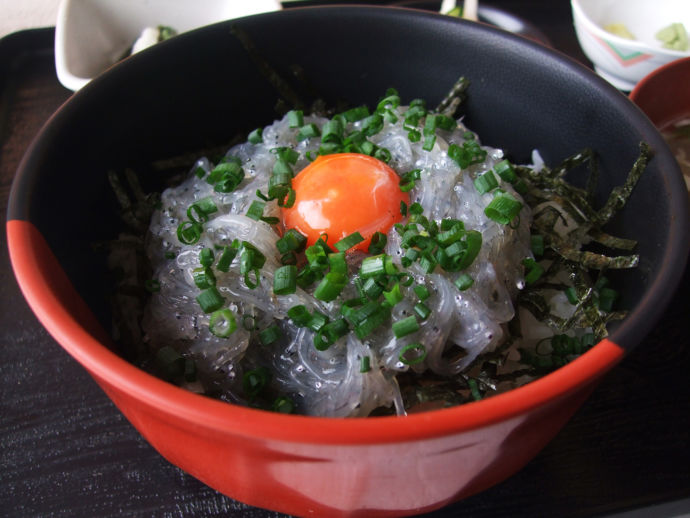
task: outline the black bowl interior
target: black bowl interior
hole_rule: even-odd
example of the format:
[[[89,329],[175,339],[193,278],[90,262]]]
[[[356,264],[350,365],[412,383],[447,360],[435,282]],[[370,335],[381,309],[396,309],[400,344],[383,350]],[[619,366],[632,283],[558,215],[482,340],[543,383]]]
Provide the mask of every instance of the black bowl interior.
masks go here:
[[[647,141],[658,151],[627,207],[610,224],[613,234],[640,240],[641,266],[621,285],[623,306],[647,313],[645,318],[633,318],[618,329],[617,342],[625,346],[637,343],[659,314],[683,268],[687,249],[681,239],[687,232],[687,201],[676,165],[656,130],[624,96],[577,64],[538,45],[487,27],[406,8],[340,7],[295,9],[218,24],[171,39],[114,67],[72,97],[49,122],[24,159],[10,198],[9,219],[30,220],[39,228],[79,292],[109,330],[108,285],[103,255],[93,251],[93,242],[115,237],[120,227],[117,205],[106,178],[107,170],[137,169],[147,190],[160,189],[164,180],[150,164],[155,161],[190,154],[183,168],[189,168],[201,150],[229,146],[232,139],[277,118],[276,106],[303,102],[306,107],[318,96],[328,103],[373,104],[391,85],[399,90],[404,102],[420,96],[434,107],[461,75],[470,80],[468,98],[462,109],[466,124],[478,133],[485,144],[504,148],[512,160],[528,163],[533,149],[538,148],[549,165],[585,148],[594,148],[601,160],[600,202],[624,178],[638,155],[638,142]]]

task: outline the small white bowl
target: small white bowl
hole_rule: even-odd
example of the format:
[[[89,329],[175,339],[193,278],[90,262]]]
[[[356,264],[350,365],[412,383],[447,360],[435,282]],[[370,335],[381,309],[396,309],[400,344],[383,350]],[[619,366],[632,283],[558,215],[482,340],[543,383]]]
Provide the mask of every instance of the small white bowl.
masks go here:
[[[682,23],[687,31],[690,31],[690,0],[571,0],[574,24],[579,42],[584,52],[594,65],[596,72],[620,90],[629,91],[645,76],[664,64],[690,55],[690,51],[667,50],[655,36],[658,31],[674,23]],[[603,27],[613,23],[622,23],[635,36],[635,40],[626,39],[606,31]]]
[[[180,33],[228,19],[281,9],[279,0],[253,0],[249,1],[225,0],[62,0],[58,10],[55,37],[55,62],[58,79],[65,87],[74,91],[79,90],[93,78],[121,59],[146,27],[168,26]]]

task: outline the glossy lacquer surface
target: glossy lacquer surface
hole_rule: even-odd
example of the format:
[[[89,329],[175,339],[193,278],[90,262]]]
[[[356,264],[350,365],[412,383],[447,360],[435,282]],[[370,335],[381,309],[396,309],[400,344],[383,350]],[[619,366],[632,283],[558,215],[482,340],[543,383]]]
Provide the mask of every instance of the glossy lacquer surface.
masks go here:
[[[212,490],[163,461],[130,426],[90,380],[81,367],[63,352],[36,322],[10,276],[7,255],[3,254],[2,326],[5,369],[1,387],[3,408],[1,457],[3,468],[0,501],[9,516],[53,514],[109,516],[123,514],[199,516],[278,516],[273,512],[249,507]],[[689,461],[688,387],[684,375],[690,366],[687,299],[678,295],[663,314],[661,322],[630,356],[606,376],[597,391],[554,440],[524,469],[500,485],[433,513],[437,516],[533,516],[537,515],[586,516],[677,499],[690,494],[687,466]],[[165,393],[172,388],[157,380],[139,380],[152,396],[146,402],[129,400],[128,365],[122,363],[119,387],[107,390],[126,415],[163,454],[200,479],[251,504],[287,510],[300,503],[327,513],[349,502],[373,502],[376,497],[361,480],[368,472],[391,475],[408,488],[416,476],[393,471],[416,468],[431,477],[434,467],[399,450],[400,461],[387,470],[385,462],[371,453],[375,447],[358,442],[364,435],[375,443],[387,440],[409,448],[412,436],[431,426],[424,418],[402,431],[372,424],[346,441],[337,421],[328,432],[341,443],[335,450],[317,442],[314,429],[299,422],[276,429],[250,413],[235,413],[229,420],[217,415],[214,402],[194,402],[192,415],[180,415],[173,428],[160,411],[173,399],[184,405],[187,394]],[[506,425],[488,424],[496,416],[489,410],[464,414],[466,427],[441,439],[432,436],[425,452],[433,453],[462,496],[500,479],[527,460],[519,455],[495,461],[497,453],[521,451],[515,441],[524,440],[525,457],[532,456],[592,387],[581,378],[582,391],[562,393],[556,412],[514,407],[524,420],[506,416]],[[0,156],[5,207],[9,183],[23,151],[41,124],[68,94],[57,83],[51,61],[50,34],[42,33],[15,39],[10,46],[0,44],[0,61],[8,81],[2,85],[2,152]],[[557,14],[559,3],[518,2],[537,21],[544,15],[551,40],[577,55],[569,28]],[[442,483],[436,490],[416,489],[418,510],[432,499],[446,498],[453,492]],[[620,358],[621,350],[608,343],[591,361],[606,369]],[[287,489],[292,465],[299,467],[300,483],[323,492],[306,498],[301,490]],[[343,462],[356,454],[370,453],[378,462],[363,460],[359,471]],[[20,225],[16,231],[24,241],[39,240],[31,227]],[[251,485],[249,475],[266,474],[274,489],[264,492],[261,480]],[[482,443],[472,436],[472,428],[483,425],[492,431]],[[458,417],[438,420],[436,434],[447,433]],[[524,399],[534,404],[542,390],[558,391],[557,386],[535,386],[535,393]],[[240,453],[218,446],[218,438],[243,445]],[[318,465],[327,465],[331,474],[321,480],[312,480]],[[467,443],[486,446],[486,455],[469,455]],[[214,462],[197,463],[186,442]],[[482,475],[469,483],[467,469],[485,467]],[[457,466],[443,464],[445,447]],[[344,476],[330,488],[325,483],[342,472]],[[90,366],[95,377],[105,386],[95,365]],[[400,505],[412,513],[408,497]],[[259,501],[269,493],[275,501]],[[576,376],[583,372],[579,366],[571,372]],[[228,462],[215,463],[215,455]],[[228,490],[221,483],[236,484]]]

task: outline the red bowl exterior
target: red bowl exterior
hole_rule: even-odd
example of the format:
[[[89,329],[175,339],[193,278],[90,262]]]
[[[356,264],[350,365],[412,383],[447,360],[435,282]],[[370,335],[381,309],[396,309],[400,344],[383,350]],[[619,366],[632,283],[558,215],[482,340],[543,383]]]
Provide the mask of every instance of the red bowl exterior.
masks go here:
[[[690,82],[690,57],[674,61],[654,71],[639,82],[630,94],[630,99],[641,108],[654,124],[658,128],[662,129],[672,123],[684,117],[690,117],[690,95],[688,94]]]
[[[196,395],[148,375],[103,346],[109,340],[70,283],[38,230],[29,222],[11,219],[6,225],[12,264],[23,292],[32,309],[56,340],[87,370],[140,433],[169,461],[226,495],[249,504],[300,516],[404,516],[432,510],[480,491],[507,478],[531,460],[558,431],[593,390],[601,376],[623,358],[623,349],[606,339],[572,363],[528,385],[490,399],[453,408],[399,417],[360,419],[336,419],[281,415],[237,406]]]

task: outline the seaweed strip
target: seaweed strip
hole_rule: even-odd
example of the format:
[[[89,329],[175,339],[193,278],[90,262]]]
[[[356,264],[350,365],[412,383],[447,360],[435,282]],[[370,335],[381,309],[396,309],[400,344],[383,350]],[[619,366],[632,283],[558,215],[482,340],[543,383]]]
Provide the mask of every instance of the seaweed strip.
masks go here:
[[[460,77],[454,84],[446,95],[435,109],[436,112],[449,116],[453,116],[455,113],[459,105],[463,102],[466,97],[466,91],[469,85],[469,81],[464,77]]]
[[[237,25],[233,24],[230,28],[231,33],[236,37],[259,70],[274,88],[281,97],[294,109],[305,109],[305,103],[292,87],[273,67],[261,54],[256,48],[253,42],[247,33]]]
[[[596,270],[611,269],[624,269],[636,267],[639,263],[639,255],[635,254],[634,255],[608,256],[589,251],[578,250],[567,244],[560,245],[555,244],[554,249],[566,259],[576,262],[587,268]]]
[[[640,154],[638,158],[635,162],[630,173],[626,179],[623,185],[614,187],[607,201],[597,214],[596,223],[601,227],[612,218],[626,203],[638,182],[649,161],[653,157],[653,152],[647,143],[641,141],[640,146]]]
[[[613,236],[599,229],[591,229],[588,234],[594,241],[603,245],[609,248],[621,250],[631,251],[637,246],[637,241]]]

